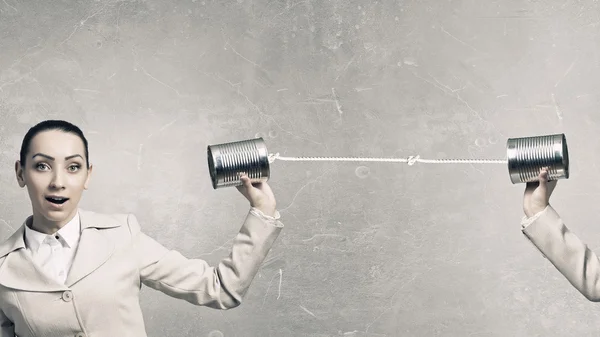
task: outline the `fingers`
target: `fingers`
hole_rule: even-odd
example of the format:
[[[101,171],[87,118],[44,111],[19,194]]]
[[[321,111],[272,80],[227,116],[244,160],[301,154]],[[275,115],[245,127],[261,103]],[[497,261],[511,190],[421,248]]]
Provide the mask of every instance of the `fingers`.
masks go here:
[[[242,183],[242,185],[236,186],[237,190],[245,196],[248,197],[248,193],[250,193],[250,189],[253,188],[249,178],[246,174],[242,173],[241,175],[240,173],[240,179]]]
[[[252,189],[253,187],[250,179],[246,174],[242,173],[240,177],[240,178],[242,182],[244,187],[248,190]]]
[[[545,193],[548,188],[553,188],[553,187],[556,183],[555,181],[549,182],[548,183],[549,176],[548,169],[547,167],[543,167],[538,175],[538,180],[536,181],[528,182],[526,183],[525,194],[531,193],[537,189],[538,187]]]
[[[548,179],[549,175],[547,169],[548,168],[543,168],[540,173],[539,176],[539,184],[540,188],[544,191],[546,191],[547,187]]]
[[[265,182],[258,182],[252,183],[251,180],[246,174],[242,173],[241,175],[240,173],[240,180],[242,181],[243,185],[247,190],[256,189],[261,191],[267,194],[272,194],[272,192],[269,185]]]
[[[549,181],[549,175],[548,168],[544,166],[541,171],[539,176],[539,180],[540,188],[543,193],[549,197],[552,193],[557,184],[557,180],[555,180]]]
[[[265,190],[265,187],[268,188],[265,183],[252,183],[252,181],[246,174],[242,173],[240,177],[240,181],[241,180],[243,185],[249,193],[254,193],[249,191],[255,189],[263,191]]]
[[[240,175],[240,179],[242,183],[242,186],[238,186],[238,190],[243,191],[244,194],[249,196],[254,195],[258,192],[257,191],[267,192],[267,195],[270,191],[267,184],[258,182],[252,183],[251,179],[245,174],[243,173],[241,174]]]
[[[242,186],[238,186],[238,190],[243,194],[250,200],[256,199],[261,195],[265,197],[269,200],[274,200],[275,198],[272,190],[267,182],[256,182],[252,183],[250,178],[245,174],[243,173],[239,175],[243,185]]]

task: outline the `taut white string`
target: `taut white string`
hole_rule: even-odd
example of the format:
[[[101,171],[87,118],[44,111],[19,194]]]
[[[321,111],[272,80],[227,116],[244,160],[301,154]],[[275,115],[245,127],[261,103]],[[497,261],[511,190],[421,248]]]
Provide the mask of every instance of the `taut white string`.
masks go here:
[[[433,164],[468,164],[472,163],[479,164],[506,164],[509,162],[505,159],[421,159],[419,155],[415,156],[410,156],[406,158],[380,158],[358,157],[288,157],[282,156],[278,153],[268,155],[269,163],[273,163],[275,160],[290,161],[329,161],[362,162],[390,162],[407,163],[411,166],[418,162],[420,163]]]

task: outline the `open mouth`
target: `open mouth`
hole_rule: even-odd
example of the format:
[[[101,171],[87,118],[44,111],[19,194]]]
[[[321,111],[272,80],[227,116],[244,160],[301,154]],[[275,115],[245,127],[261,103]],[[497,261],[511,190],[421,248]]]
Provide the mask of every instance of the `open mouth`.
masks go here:
[[[46,197],[45,199],[51,203],[59,205],[65,203],[70,198],[54,197]]]

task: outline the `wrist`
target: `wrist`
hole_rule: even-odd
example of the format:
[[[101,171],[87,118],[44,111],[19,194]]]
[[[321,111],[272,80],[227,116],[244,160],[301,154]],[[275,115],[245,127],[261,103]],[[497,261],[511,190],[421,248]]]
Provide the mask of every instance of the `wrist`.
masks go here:
[[[263,205],[259,206],[252,206],[267,216],[274,217],[276,213],[276,208],[273,206],[268,206]]]
[[[542,207],[544,208],[539,208],[539,207],[531,209],[525,210],[525,215],[529,218],[534,216],[539,213],[543,211],[547,206]]]

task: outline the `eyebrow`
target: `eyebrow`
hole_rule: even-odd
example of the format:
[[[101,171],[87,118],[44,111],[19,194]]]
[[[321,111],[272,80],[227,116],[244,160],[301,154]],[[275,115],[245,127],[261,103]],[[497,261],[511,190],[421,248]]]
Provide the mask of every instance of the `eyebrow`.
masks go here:
[[[36,157],[36,156],[40,156],[48,159],[49,160],[54,161],[55,159],[54,157],[41,153],[37,153],[32,156],[32,159]],[[74,155],[73,155],[65,157],[65,160],[69,160],[74,158],[79,157],[83,159],[83,158],[81,155],[77,154]]]

